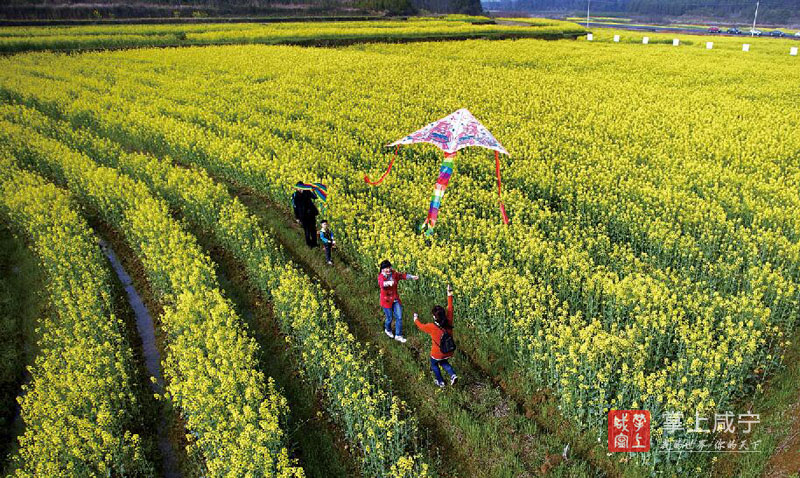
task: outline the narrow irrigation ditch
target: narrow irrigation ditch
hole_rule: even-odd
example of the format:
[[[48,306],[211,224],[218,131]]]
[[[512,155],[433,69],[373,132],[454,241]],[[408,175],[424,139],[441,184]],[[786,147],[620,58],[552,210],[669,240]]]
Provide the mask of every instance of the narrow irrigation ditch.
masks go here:
[[[148,310],[136,289],[131,278],[121,263],[113,249],[106,241],[101,239],[100,244],[104,254],[121,284],[127,297],[128,303],[134,314],[137,333],[141,341],[141,350],[147,375],[156,379],[149,383],[153,392],[160,395],[164,393],[164,381],[161,371],[161,356],[156,343],[155,328],[153,320]],[[170,427],[167,417],[162,413],[157,417],[158,423],[156,434],[159,453],[161,458],[161,476],[168,478],[181,478],[178,459],[172,442],[167,431]]]
[[[170,401],[164,399],[163,392],[167,386],[162,372],[161,361],[166,349],[165,337],[158,320],[162,312],[161,304],[156,300],[145,275],[143,265],[116,229],[101,220],[95,211],[86,207],[87,221],[100,239],[101,250],[109,261],[108,265],[112,269],[116,294],[115,313],[122,314],[128,329],[128,336],[138,368],[141,383],[143,419],[148,429],[142,431],[151,442],[153,459],[161,476],[192,478],[201,476],[201,464],[188,452],[185,426],[179,411],[172,406]],[[120,277],[117,269],[109,257],[110,251],[125,276]],[[150,345],[144,345],[150,333],[153,340]],[[134,293],[137,299],[132,302],[130,292]],[[152,365],[156,367],[156,374],[151,371]],[[145,328],[144,332],[140,334],[140,327]],[[139,315],[144,310],[146,317]],[[145,347],[152,347],[146,353]],[[162,398],[155,399],[156,394]]]

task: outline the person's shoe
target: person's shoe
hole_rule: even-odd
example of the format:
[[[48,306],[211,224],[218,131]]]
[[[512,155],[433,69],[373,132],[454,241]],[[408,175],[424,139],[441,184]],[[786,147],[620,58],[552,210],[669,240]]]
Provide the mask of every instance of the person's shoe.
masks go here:
[[[456,384],[457,380],[458,380],[458,376],[456,375],[452,375],[450,378],[450,384],[451,386]]]
[[[445,383],[442,381],[435,380],[435,383],[438,387],[443,388],[445,387]]]
[[[389,337],[391,338],[395,338],[394,333],[392,331],[385,329],[384,330],[385,334]]]
[[[328,266],[329,265],[333,265],[332,261],[327,261]]]
[[[407,341],[408,340],[401,335],[395,335],[394,339],[401,343],[406,343]]]

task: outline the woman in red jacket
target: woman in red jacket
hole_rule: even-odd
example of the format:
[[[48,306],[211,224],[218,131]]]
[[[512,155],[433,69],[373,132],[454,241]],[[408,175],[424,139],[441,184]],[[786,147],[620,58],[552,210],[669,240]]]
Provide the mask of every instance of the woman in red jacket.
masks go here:
[[[389,260],[383,260],[380,265],[380,272],[378,276],[378,283],[380,290],[380,302],[385,314],[384,330],[386,335],[402,343],[407,342],[402,333],[402,307],[397,289],[398,281],[408,279],[417,280],[419,277],[409,274],[394,271]],[[395,320],[395,333],[391,329],[391,324],[393,316]]]
[[[440,346],[442,342],[442,337],[446,332],[452,339],[453,329],[453,296],[450,284],[447,287],[447,295],[448,303],[446,311],[443,307],[437,305],[432,308],[432,313],[434,322],[430,323],[423,323],[418,319],[418,314],[414,313],[414,323],[421,330],[431,336],[432,343],[431,347],[430,360],[431,369],[434,375],[436,385],[440,387],[445,387],[444,380],[441,373],[440,366],[450,375],[450,384],[454,385],[458,378],[455,372],[447,360],[454,355],[454,342],[449,341],[452,345],[452,350],[442,351]]]

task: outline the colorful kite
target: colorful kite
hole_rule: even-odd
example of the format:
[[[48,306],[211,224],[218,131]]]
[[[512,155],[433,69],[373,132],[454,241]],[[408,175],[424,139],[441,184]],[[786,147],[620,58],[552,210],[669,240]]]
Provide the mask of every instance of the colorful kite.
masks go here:
[[[300,190],[308,190],[313,192],[317,199],[319,199],[322,204],[322,207],[320,211],[321,214],[325,212],[325,209],[327,205],[327,201],[328,195],[327,190],[327,186],[323,184],[318,182],[312,183],[304,183],[300,182],[295,185],[295,189]]]
[[[440,168],[440,173],[434,189],[427,217],[421,228],[427,228],[426,234],[432,234],[444,194],[453,171],[454,159],[458,150],[472,146],[483,147],[494,151],[499,202],[500,209],[504,224],[508,224],[508,218],[501,198],[501,183],[499,153],[511,156],[485,127],[466,109],[462,108],[448,116],[432,123],[417,131],[387,146],[395,146],[395,153],[385,173],[376,181],[372,181],[365,175],[364,179],[369,184],[375,186],[381,183],[389,173],[397,156],[400,145],[419,143],[430,143],[445,152],[445,158]]]

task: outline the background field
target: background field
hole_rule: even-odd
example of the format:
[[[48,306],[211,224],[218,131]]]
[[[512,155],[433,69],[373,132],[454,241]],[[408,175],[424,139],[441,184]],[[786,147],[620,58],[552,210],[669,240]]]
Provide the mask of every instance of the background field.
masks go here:
[[[573,38],[586,31],[574,23],[555,20],[538,19],[532,23],[498,24],[487,18],[462,15],[452,15],[444,17],[401,20],[316,23],[306,22],[231,24],[162,25],[102,25],[61,27],[0,27],[0,53],[9,53],[42,50],[69,51],[93,49],[112,49],[154,46],[195,46],[221,44],[288,44],[318,46],[331,46],[370,42],[397,42],[465,39],[476,38],[533,38],[550,39]]]

